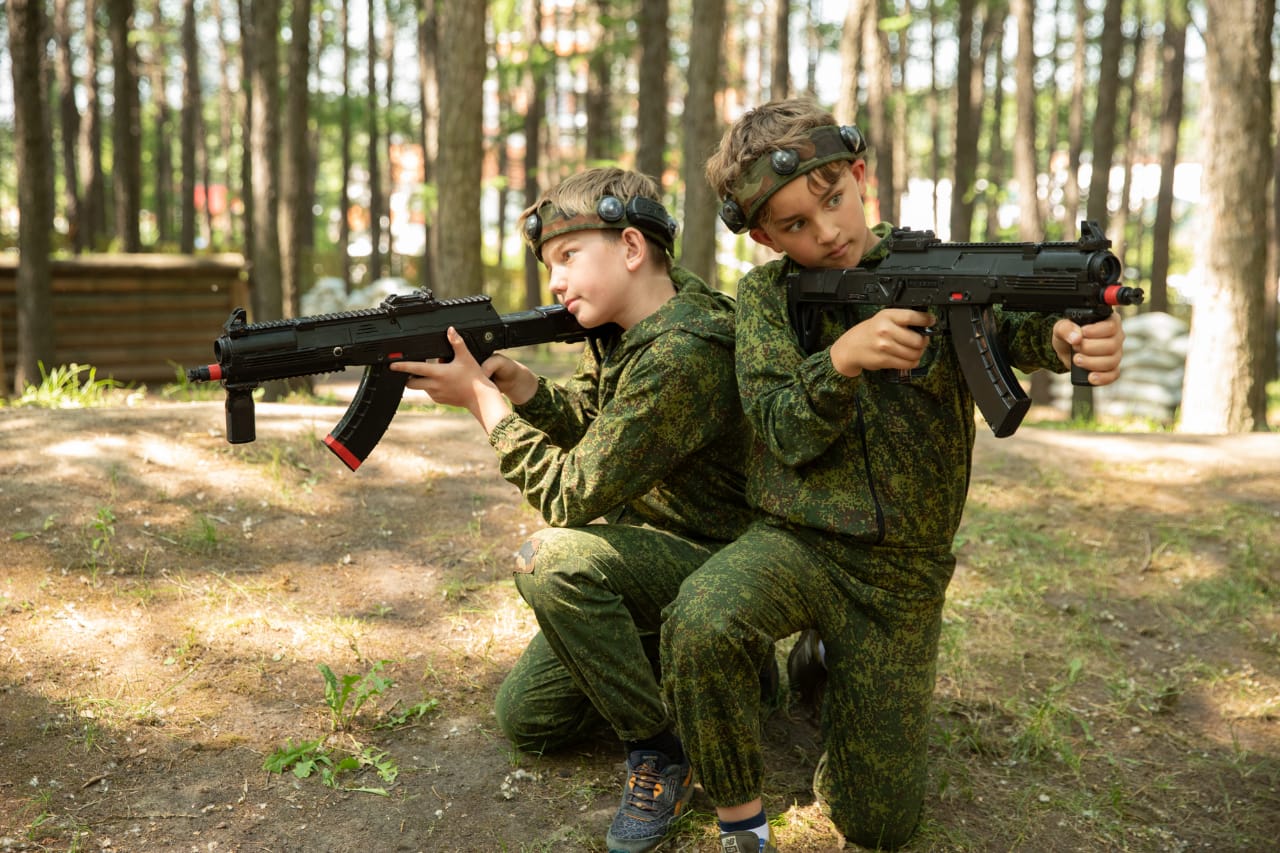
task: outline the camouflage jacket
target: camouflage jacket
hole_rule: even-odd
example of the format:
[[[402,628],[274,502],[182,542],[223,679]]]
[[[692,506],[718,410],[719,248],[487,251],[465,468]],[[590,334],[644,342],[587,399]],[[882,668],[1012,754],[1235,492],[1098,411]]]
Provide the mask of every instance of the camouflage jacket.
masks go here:
[[[796,266],[785,258],[755,268],[740,281],[737,308],[737,377],[745,411],[756,434],[748,467],[751,503],[791,525],[842,534],[868,543],[907,547],[949,547],[963,511],[968,486],[975,429],[974,405],[949,339],[942,335],[930,343],[920,364],[928,373],[907,383],[891,382],[885,371],[866,371],[854,379],[837,373],[830,358],[830,345],[851,325],[869,317],[879,307],[857,306],[847,324],[825,317],[819,351],[806,356],[789,322],[782,276]],[[1051,347],[1051,328],[1057,316],[1005,313],[997,311],[1000,341],[1013,365],[1024,371],[1038,369],[1065,370]],[[883,222],[872,230],[883,239],[864,256],[860,265],[873,266],[889,254],[886,238],[891,228]]]
[[[496,425],[488,438],[499,455],[502,475],[517,487],[551,526],[580,526],[600,517],[642,523],[702,539],[730,541],[743,531],[753,515],[746,502],[744,466],[749,440],[734,375],[734,319],[732,298],[712,290],[695,275],[678,267],[672,271],[677,295],[634,327],[585,348],[572,378],[562,385],[540,379],[536,395]]]

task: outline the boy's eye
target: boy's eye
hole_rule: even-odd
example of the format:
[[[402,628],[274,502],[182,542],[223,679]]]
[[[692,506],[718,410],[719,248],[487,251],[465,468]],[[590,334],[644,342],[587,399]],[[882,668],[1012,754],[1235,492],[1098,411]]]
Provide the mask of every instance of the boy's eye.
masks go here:
[[[788,233],[799,233],[805,226],[807,224],[805,220],[801,219],[797,219],[787,225],[784,230]]]
[[[843,198],[843,193],[834,193],[828,201],[827,206],[830,209],[838,208],[842,202]]]

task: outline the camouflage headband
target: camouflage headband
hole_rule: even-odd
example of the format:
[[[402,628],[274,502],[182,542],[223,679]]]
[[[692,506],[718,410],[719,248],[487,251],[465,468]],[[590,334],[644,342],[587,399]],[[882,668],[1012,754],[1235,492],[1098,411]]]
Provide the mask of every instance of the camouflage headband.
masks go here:
[[[809,131],[806,138],[792,148],[774,150],[756,159],[743,173],[723,201],[719,217],[733,233],[742,233],[749,229],[760,211],[771,196],[793,179],[829,163],[842,160],[857,161],[866,151],[866,142],[860,131],[854,126],[822,125]]]
[[[569,215],[549,201],[545,201],[526,217],[523,224],[524,239],[540,262],[542,258],[542,246],[550,239],[573,231],[611,229],[621,230],[632,226],[657,242],[669,254],[673,253],[677,224],[660,203],[649,198],[638,196],[625,203],[613,195],[606,195],[599,200],[594,211]]]

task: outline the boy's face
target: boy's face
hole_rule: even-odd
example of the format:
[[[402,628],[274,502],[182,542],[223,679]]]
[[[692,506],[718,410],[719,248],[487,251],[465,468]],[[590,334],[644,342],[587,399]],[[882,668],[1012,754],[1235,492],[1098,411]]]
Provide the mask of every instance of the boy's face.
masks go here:
[[[632,244],[627,235],[632,231],[643,243],[643,236],[633,227],[620,232],[615,231],[607,235],[601,230],[573,231],[547,240],[542,246],[542,257],[549,274],[549,287],[552,294],[586,329],[613,322],[629,328],[629,290],[628,247]]]
[[[773,250],[787,255],[801,266],[823,268],[847,268],[857,266],[873,239],[866,222],[863,200],[866,174],[866,161],[858,160],[847,164],[836,182],[812,189],[807,175],[801,175],[778,190],[768,201],[769,222],[752,228],[749,233],[755,241]]]

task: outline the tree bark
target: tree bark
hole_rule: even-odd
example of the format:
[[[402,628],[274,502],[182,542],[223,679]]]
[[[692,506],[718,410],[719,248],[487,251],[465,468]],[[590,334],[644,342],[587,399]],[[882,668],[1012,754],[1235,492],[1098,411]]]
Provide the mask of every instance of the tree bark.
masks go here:
[[[895,129],[890,118],[891,86],[890,72],[892,60],[890,55],[887,35],[880,26],[880,5],[874,2],[868,8],[864,18],[863,43],[864,63],[868,77],[867,94],[868,122],[862,129],[867,136],[870,150],[874,153],[874,192],[869,193],[868,203],[874,208],[871,218],[898,224],[897,203],[895,192]]]
[[[279,105],[279,52],[280,0],[250,0],[251,29],[246,42],[251,48],[250,109],[249,129],[251,172],[250,186],[253,200],[251,257],[252,283],[251,293],[256,322],[281,319],[283,315],[283,294],[281,276],[279,227],[279,152],[280,148]]]
[[[683,157],[683,175],[686,192],[681,250],[681,264],[714,286],[716,282],[716,245],[718,200],[712,192],[704,174],[705,161],[716,149],[722,133],[716,107],[716,96],[719,89],[721,52],[726,18],[725,0],[693,0],[690,43],[699,47],[690,54],[687,91],[683,119],[685,134]]]
[[[285,317],[299,316],[301,293],[305,286],[304,271],[305,250],[309,243],[306,236],[313,220],[308,188],[312,172],[308,109],[309,105],[309,75],[311,60],[310,32],[311,0],[293,0],[290,22],[291,39],[287,52],[287,92],[284,113],[284,148],[289,154],[280,161],[281,204],[279,221],[281,252],[282,308]]]
[[[179,250],[187,254],[195,252],[196,223],[195,196],[197,178],[197,161],[199,132],[202,125],[201,116],[203,102],[199,76],[199,49],[196,33],[196,17],[195,0],[184,0],[184,13],[181,38],[184,61],[184,91],[181,114],[181,188]],[[205,205],[209,204],[207,184],[205,190]]]
[[[77,157],[77,145],[80,133],[80,115],[76,102],[75,79],[71,49],[71,28],[69,20],[69,0],[54,0],[54,33],[56,45],[56,72],[64,185],[64,206],[72,251],[77,254],[84,250],[81,216],[79,171]]]
[[[791,6],[790,0],[775,0],[774,38],[773,42],[771,79],[771,99],[787,99],[791,93],[790,78],[790,32],[789,25]]]
[[[367,157],[369,192],[369,233],[370,251],[368,273],[369,282],[382,277],[382,221],[385,205],[382,188],[381,150],[383,145],[379,128],[379,93],[377,83],[378,42],[375,34],[376,2],[369,2],[368,7],[367,46],[367,132],[368,136]],[[385,14],[389,14],[389,9],[384,2],[383,9]]]
[[[76,233],[76,242],[81,250],[93,250],[106,232],[106,205],[102,158],[102,127],[98,78],[98,13],[97,0],[85,0],[85,70],[83,87],[85,98],[85,108],[78,141],[79,173],[83,181],[82,204],[79,226]]]
[[[1267,206],[1266,193],[1271,176],[1271,157],[1257,155],[1271,146],[1271,98],[1269,73],[1272,63],[1271,37],[1276,0],[1206,0],[1204,119],[1201,126],[1205,150],[1203,275],[1194,305],[1179,425],[1180,432],[1223,434],[1266,429],[1265,390],[1261,385],[1264,329],[1262,300],[1266,287]]]
[[[440,229],[439,289],[442,297],[481,293],[483,286],[480,210],[477,193],[480,187],[483,150],[482,125],[482,95],[487,53],[484,29],[487,4],[468,0],[445,0],[441,7],[441,32],[448,34],[442,45],[439,68],[441,92],[439,173],[440,179],[440,209],[449,212],[448,227]]]
[[[544,79],[547,60],[541,40],[542,22],[541,0],[526,0],[524,6],[525,38],[529,51],[525,61],[525,77],[523,83],[525,92],[526,112],[523,126],[525,141],[523,169],[524,175],[524,195],[526,207],[533,206],[540,194],[539,178],[546,92]],[[525,251],[523,258],[524,303],[527,309],[543,303],[541,270],[539,262],[532,252]]]
[[[670,53],[668,0],[645,0],[638,11],[640,49],[637,115],[637,147],[636,170],[661,182],[666,169],[669,89],[667,75]]]
[[[1173,221],[1174,179],[1178,157],[1180,130],[1184,112],[1184,94],[1187,14],[1186,0],[1170,0],[1166,12],[1162,51],[1163,80],[1159,143],[1160,177],[1152,235],[1152,260],[1150,272],[1150,285],[1147,301],[1148,310],[1165,312],[1169,310],[1167,279],[1169,270],[1170,246]]]
[[[136,53],[128,38],[133,27],[134,0],[108,0],[109,29],[112,52],[114,106],[112,111],[113,119],[112,185],[114,189],[116,233],[122,252],[141,252],[140,224],[141,206],[141,132]]]
[[[1034,0],[1011,0],[1011,12],[1017,27],[1017,49],[1015,61],[1016,101],[1017,117],[1014,148],[1014,170],[1018,188],[1019,214],[1018,232],[1020,240],[1029,242],[1043,239],[1044,231],[1038,192],[1037,134],[1034,35]]]
[[[610,0],[595,0],[591,7],[591,29],[595,35],[588,61],[588,75],[586,99],[586,140],[585,153],[588,167],[617,158],[617,136],[614,130],[611,103],[613,86],[612,75],[613,53],[613,30],[607,19]]]
[[[418,15],[418,57],[420,88],[421,142],[423,148],[423,169],[422,210],[424,233],[424,242],[420,273],[420,286],[425,289],[433,289],[435,280],[435,223],[437,219],[436,190],[436,162],[438,154],[439,90],[438,86],[437,59],[439,51],[438,4],[435,0],[420,0]]]
[[[13,391],[20,394],[28,384],[40,384],[40,365],[51,369],[55,351],[50,270],[50,256],[53,208],[52,145],[49,109],[46,99],[30,94],[46,92],[42,63],[47,25],[43,0],[7,0],[10,60],[15,104],[14,150],[19,203],[18,264],[16,275],[17,340]]]

